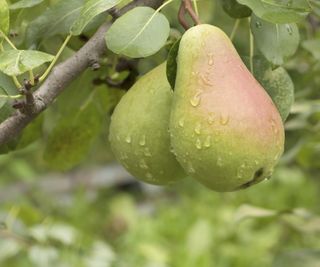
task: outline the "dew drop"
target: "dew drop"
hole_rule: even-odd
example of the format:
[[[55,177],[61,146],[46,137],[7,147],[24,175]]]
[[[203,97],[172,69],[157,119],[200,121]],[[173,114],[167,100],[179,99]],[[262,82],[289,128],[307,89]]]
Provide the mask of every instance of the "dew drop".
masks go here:
[[[244,174],[245,166],[245,164],[242,164],[238,170],[237,173],[237,178],[239,179],[243,178]]]
[[[146,176],[148,179],[152,179],[153,177],[153,175],[152,174],[148,172],[146,175]]]
[[[188,164],[187,171],[192,174],[193,173],[195,173],[195,170],[191,162],[188,162]]]
[[[128,144],[130,144],[132,140],[130,135],[128,135],[125,140]]]
[[[178,123],[180,127],[183,127],[184,125],[184,118],[181,118]]]
[[[196,143],[196,147],[197,149],[201,149],[202,147],[202,146],[201,142],[199,138],[197,138]]]
[[[229,121],[229,119],[230,119],[228,115],[224,116],[225,115],[221,115],[220,118],[220,124],[223,125],[227,125]]]
[[[201,134],[201,124],[199,123],[198,122],[195,128],[196,135],[197,133],[198,135]]]
[[[214,63],[213,54],[212,53],[208,53],[208,65],[212,66]]]
[[[140,146],[144,146],[146,143],[146,136],[144,135],[143,134],[139,142]]]
[[[128,155],[124,152],[121,152],[120,156],[120,160],[124,160],[128,159]]]
[[[262,23],[259,21],[258,20],[255,24],[256,28],[261,28],[262,27]]]
[[[148,169],[148,167],[144,159],[141,159],[139,163],[140,168],[144,169]]]
[[[209,113],[208,119],[207,119],[209,124],[211,124],[209,125],[213,124],[214,120],[214,113]]]
[[[271,118],[271,126],[274,133],[275,134],[277,134],[279,131],[277,127],[276,128],[276,123],[273,118],[272,120]]]
[[[211,145],[211,136],[207,136],[204,143],[204,147],[209,148]]]
[[[201,99],[201,92],[197,92],[199,93],[196,93],[194,97],[190,100],[190,102],[193,107],[197,107],[200,103]]]
[[[203,74],[199,75],[199,77],[200,79],[204,85],[212,86],[213,84],[213,82],[211,82],[209,76],[208,78],[208,74]],[[198,82],[200,85],[199,81],[198,79]]]
[[[148,147],[147,146],[144,150],[144,155],[148,157],[151,157],[152,155]]]
[[[291,34],[292,36],[293,32],[292,27],[288,24],[286,24],[286,29],[290,36]]]
[[[192,71],[191,74],[192,76],[196,76],[200,73],[197,71]]]

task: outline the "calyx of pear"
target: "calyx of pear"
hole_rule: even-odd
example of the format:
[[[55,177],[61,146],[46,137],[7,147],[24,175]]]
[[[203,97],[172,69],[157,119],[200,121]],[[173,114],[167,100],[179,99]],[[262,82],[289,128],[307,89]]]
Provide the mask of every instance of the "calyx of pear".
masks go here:
[[[171,144],[177,159],[187,174],[206,186],[216,191],[233,191],[244,188],[270,177],[274,167],[283,152],[284,142],[284,127],[278,111],[270,97],[245,66],[230,40],[223,31],[214,26],[203,24],[193,27],[184,33],[180,43],[177,59],[177,73],[170,119]]]
[[[170,109],[172,101],[173,93],[166,77],[166,64],[163,63],[139,79],[128,92],[122,98],[118,104],[111,118],[109,137],[111,148],[119,162],[134,176],[143,181],[148,183],[160,185],[169,184],[185,177],[186,175],[174,156],[170,150],[170,138],[168,130],[170,115]]]

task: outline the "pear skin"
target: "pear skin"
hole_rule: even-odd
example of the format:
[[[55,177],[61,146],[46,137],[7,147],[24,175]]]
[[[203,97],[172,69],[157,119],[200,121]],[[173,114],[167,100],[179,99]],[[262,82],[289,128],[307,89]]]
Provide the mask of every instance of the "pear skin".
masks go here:
[[[111,144],[111,148],[116,158],[132,175],[145,182],[158,185],[169,184],[185,177],[186,175],[174,156],[170,151],[170,140],[168,128],[169,127],[170,111],[172,101],[173,93],[166,77],[166,64],[163,63],[139,79],[127,93],[122,98],[115,109],[111,119],[109,138]]]
[[[193,27],[185,32],[181,40],[177,58],[177,73],[170,122],[171,143],[178,160],[188,174],[206,186],[216,191],[233,191],[244,188],[270,177],[274,167],[283,152],[284,146],[284,129],[281,118],[277,109],[269,96],[244,65],[232,43],[225,33],[217,27],[203,24]]]

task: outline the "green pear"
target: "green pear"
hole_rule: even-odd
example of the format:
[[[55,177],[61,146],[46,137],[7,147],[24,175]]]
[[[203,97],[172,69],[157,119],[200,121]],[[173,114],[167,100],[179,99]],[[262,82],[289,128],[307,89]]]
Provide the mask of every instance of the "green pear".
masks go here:
[[[139,79],[127,93],[122,98],[116,107],[112,116],[111,121],[109,139],[111,144],[111,148],[118,161],[134,176],[148,183],[155,184],[169,184],[185,177],[186,175],[170,150],[170,138],[168,129],[170,116],[170,110],[172,101],[173,93],[166,77],[166,64],[163,63]]]
[[[171,143],[177,159],[188,174],[206,186],[217,191],[232,191],[244,188],[270,177],[274,167],[283,152],[284,142],[284,129],[281,118],[277,109],[269,96],[244,65],[230,40],[224,32],[217,27],[203,24],[191,28],[183,36],[181,40],[177,58],[177,73],[170,122],[170,129]]]

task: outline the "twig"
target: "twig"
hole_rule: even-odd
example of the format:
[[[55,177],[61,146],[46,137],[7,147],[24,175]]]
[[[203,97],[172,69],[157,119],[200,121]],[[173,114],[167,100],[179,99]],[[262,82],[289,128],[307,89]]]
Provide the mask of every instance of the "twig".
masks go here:
[[[94,62],[98,62],[99,60],[106,50],[105,39],[105,34],[111,24],[108,22],[103,24],[84,46],[80,50],[67,60],[53,68],[50,74],[44,82],[33,95],[34,100],[33,113],[29,113],[17,112],[0,124],[0,145],[6,144],[15,137],[31,122],[54,101],[67,86]],[[161,0],[135,0],[119,10],[117,16],[120,16],[137,6],[148,6],[153,8],[157,8],[165,1]]]

